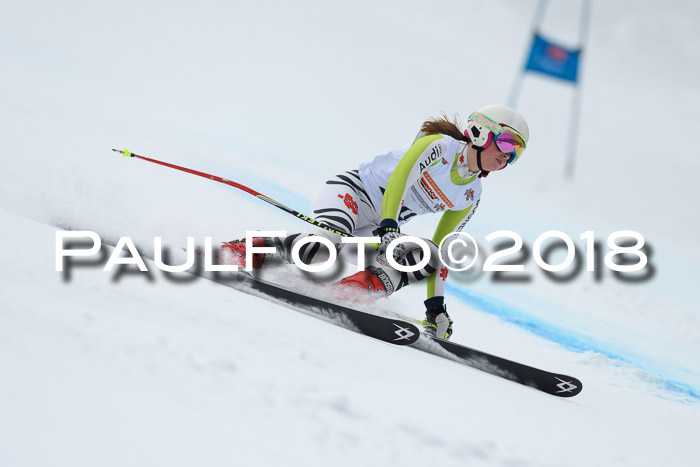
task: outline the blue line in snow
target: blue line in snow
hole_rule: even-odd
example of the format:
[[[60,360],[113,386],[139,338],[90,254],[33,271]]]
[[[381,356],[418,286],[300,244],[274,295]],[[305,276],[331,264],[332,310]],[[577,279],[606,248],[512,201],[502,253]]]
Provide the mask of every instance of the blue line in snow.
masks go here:
[[[606,347],[606,344],[584,335],[578,335],[570,331],[534,317],[523,311],[511,305],[495,299],[490,296],[482,295],[469,290],[452,286],[448,284],[447,289],[458,298],[481,311],[497,317],[507,322],[511,323],[536,335],[560,345],[569,350],[578,352],[593,351],[612,359],[630,364],[654,375],[654,371],[650,369],[642,362],[624,357],[618,352]],[[670,391],[684,394],[700,400],[700,391],[686,384],[656,375],[660,379],[659,383],[665,389]]]

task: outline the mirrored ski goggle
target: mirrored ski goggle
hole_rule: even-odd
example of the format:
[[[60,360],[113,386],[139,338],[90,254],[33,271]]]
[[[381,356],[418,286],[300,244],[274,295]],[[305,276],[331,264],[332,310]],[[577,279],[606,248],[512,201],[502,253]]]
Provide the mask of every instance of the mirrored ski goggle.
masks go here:
[[[495,142],[499,150],[503,153],[510,156],[507,162],[510,164],[514,163],[522,154],[526,148],[525,138],[516,130],[509,127],[505,127],[499,124],[484,114],[479,112],[473,112],[468,119],[474,121],[490,131],[487,142],[483,147],[488,147],[495,137]]]

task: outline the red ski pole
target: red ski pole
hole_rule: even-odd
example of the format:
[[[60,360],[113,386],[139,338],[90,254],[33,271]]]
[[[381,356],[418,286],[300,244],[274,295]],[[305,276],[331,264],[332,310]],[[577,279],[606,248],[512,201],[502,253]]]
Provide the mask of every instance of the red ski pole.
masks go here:
[[[236,182],[217,176],[161,161],[147,157],[132,153],[126,149],[122,150],[112,149],[113,151],[121,153],[123,157],[133,157],[174,169],[202,177],[237,188],[250,194],[304,221],[322,229],[335,233],[344,237],[352,237],[353,235],[343,232],[320,222],[286,206],[273,199],[262,194],[250,188]]]

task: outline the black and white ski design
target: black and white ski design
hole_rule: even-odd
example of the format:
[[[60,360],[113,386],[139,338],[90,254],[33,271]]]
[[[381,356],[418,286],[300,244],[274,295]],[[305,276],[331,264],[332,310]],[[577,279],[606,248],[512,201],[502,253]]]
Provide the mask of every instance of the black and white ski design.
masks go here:
[[[375,315],[332,303],[281,287],[263,280],[254,278],[244,273],[239,273],[229,277],[234,277],[238,284],[226,283],[230,280],[220,282],[243,291],[253,290],[288,304],[327,318],[343,318],[349,322],[335,323],[344,327],[353,328],[368,336],[398,345],[410,345],[414,348],[466,365],[558,397],[571,397],[580,393],[583,386],[580,380],[570,376],[550,372],[486,353],[469,347],[421,333],[416,325],[421,325],[419,320],[395,314],[395,318],[384,317]]]
[[[486,372],[539,390],[558,397],[574,397],[582,391],[583,386],[580,380],[571,376],[554,373],[496,356],[465,346],[449,341],[425,335],[422,335],[420,340],[415,346],[423,350],[458,362]]]

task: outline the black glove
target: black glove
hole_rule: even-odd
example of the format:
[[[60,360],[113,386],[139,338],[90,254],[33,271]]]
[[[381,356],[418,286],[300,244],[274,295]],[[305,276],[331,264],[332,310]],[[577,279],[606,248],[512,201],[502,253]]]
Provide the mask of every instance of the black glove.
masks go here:
[[[387,218],[382,221],[377,229],[373,231],[373,235],[380,237],[381,241],[377,249],[380,255],[385,255],[388,245],[394,240],[400,237],[400,233],[398,223],[393,219]],[[402,244],[398,244],[393,251],[393,258],[397,263],[401,263],[406,247]]]
[[[383,238],[385,234],[391,232],[400,233],[399,227],[397,221],[393,219],[389,218],[384,218],[381,222],[378,228],[373,231],[372,234],[378,237]]]

